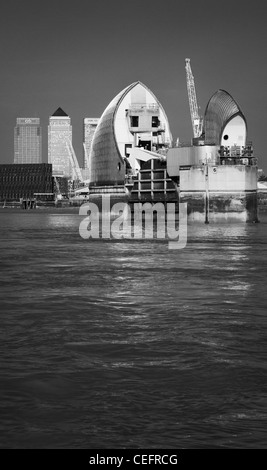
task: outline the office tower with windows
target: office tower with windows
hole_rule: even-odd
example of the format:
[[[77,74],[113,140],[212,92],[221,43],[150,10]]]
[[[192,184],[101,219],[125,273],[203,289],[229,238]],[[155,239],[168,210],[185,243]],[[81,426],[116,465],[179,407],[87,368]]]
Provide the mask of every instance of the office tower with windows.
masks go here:
[[[70,160],[69,145],[72,145],[72,129],[71,120],[69,116],[60,108],[58,108],[53,115],[49,117],[48,136],[48,163],[51,163],[53,168],[53,176],[64,177],[70,177],[72,173],[71,165]]]
[[[15,127],[14,132],[14,164],[38,164],[42,163],[42,135],[39,118],[17,118]]]

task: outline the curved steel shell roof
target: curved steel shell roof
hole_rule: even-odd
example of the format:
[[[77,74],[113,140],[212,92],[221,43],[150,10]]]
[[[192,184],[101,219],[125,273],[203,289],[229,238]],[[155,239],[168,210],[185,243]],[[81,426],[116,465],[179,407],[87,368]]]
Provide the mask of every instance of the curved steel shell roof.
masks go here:
[[[240,115],[244,120],[246,124],[245,118],[240,108],[230,94],[224,90],[220,89],[213,95],[209,101],[205,111],[204,121],[205,143],[210,144],[216,145],[220,145],[223,130],[228,122],[235,116]]]
[[[132,87],[134,85],[131,85],[120,92],[110,103],[103,113],[100,119],[93,138],[91,160],[91,184],[106,185],[117,183],[118,184],[124,184],[124,179],[125,175],[124,170],[124,163],[119,151],[116,141],[114,131],[114,117],[118,106],[121,100]],[[118,163],[120,163],[120,170],[118,167]]]
[[[123,99],[135,86],[140,85],[150,92],[161,107],[163,113],[166,117],[165,111],[153,93],[144,85],[139,81],[137,81],[122,90],[110,103],[103,113],[100,119],[93,138],[92,147],[92,151],[90,160],[91,174],[91,181],[90,186],[97,185],[117,185],[124,184],[125,176],[125,171],[124,160],[119,150],[115,134],[114,123],[117,111]]]

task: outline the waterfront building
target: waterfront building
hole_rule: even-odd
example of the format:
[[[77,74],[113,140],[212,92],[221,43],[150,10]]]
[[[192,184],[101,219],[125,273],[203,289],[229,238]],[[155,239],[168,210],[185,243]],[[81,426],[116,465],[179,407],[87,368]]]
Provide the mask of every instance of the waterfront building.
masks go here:
[[[42,135],[39,118],[16,118],[16,125],[14,129],[14,164],[36,164],[42,162]]]
[[[46,163],[38,164],[0,164],[0,201],[18,201],[22,198],[33,198],[36,193],[40,194],[53,194],[54,186],[52,175],[52,165]]]
[[[53,172],[53,176],[64,177],[71,177],[72,171],[70,160],[70,153],[72,145],[72,131],[71,118],[59,107],[49,119],[48,134],[48,162],[52,164]]]

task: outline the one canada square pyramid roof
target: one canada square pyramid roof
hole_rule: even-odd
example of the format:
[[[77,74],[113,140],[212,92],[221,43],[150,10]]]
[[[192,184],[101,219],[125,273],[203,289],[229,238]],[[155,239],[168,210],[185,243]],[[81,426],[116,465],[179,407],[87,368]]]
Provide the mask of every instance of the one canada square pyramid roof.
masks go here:
[[[68,117],[68,115],[64,112],[66,111],[61,110],[63,109],[59,107],[53,114],[52,116],[57,117]]]

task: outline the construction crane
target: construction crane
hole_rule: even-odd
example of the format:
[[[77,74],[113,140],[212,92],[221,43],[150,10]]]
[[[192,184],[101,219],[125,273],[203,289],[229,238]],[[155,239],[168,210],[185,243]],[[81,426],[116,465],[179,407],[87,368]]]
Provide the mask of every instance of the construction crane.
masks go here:
[[[56,192],[55,190],[56,197],[56,201],[61,200],[63,197],[61,191],[60,185],[58,180],[56,176],[53,176],[56,187]]]
[[[194,78],[192,72],[189,58],[185,58],[185,63],[187,86],[189,102],[190,111],[194,138],[200,137],[202,133],[203,121],[201,117],[199,115],[199,109],[197,103],[196,93],[195,89]]]
[[[78,180],[82,183],[84,182],[80,167],[74,150],[71,142],[69,138],[66,142],[66,145],[68,152],[73,174],[73,179],[77,179]]]

